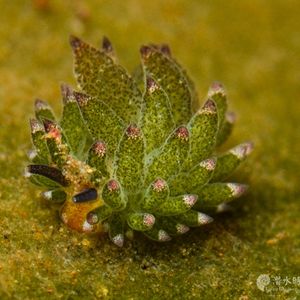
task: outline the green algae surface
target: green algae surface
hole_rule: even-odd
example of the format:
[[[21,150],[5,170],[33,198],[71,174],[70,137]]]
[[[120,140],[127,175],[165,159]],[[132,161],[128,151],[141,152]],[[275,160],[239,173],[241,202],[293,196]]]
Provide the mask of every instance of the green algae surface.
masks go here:
[[[300,218],[299,163],[300,143],[299,116],[300,41],[298,32],[300,8],[295,1],[213,1],[67,1],[8,1],[0,0],[1,15],[0,24],[0,199],[0,299],[245,299],[297,299],[300,295],[300,285],[297,279],[300,275]],[[229,148],[244,140],[252,140],[255,144],[254,152],[233,177],[236,181],[250,183],[249,193],[237,202],[234,211],[216,217],[214,222],[205,227],[194,229],[185,235],[163,244],[152,242],[139,235],[119,249],[105,237],[83,235],[70,231],[60,222],[56,208],[41,200],[38,191],[21,176],[27,162],[26,151],[30,149],[29,118],[33,116],[33,99],[40,97],[48,100],[58,115],[61,107],[60,82],[74,84],[72,58],[68,40],[69,34],[74,34],[96,45],[104,34],[111,39],[123,65],[132,71],[138,63],[140,45],[152,42],[169,44],[175,57],[191,74],[202,102],[211,81],[220,80],[227,86],[230,108],[238,114],[238,120],[232,136],[223,149]],[[268,274],[271,280],[263,292],[258,287],[256,281],[260,274]]]

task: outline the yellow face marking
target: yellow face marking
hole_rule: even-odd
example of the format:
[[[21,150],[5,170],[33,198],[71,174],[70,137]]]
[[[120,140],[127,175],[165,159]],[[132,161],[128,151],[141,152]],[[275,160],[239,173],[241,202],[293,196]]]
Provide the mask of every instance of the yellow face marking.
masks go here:
[[[77,231],[86,233],[91,232],[99,232],[103,231],[101,224],[96,224],[92,225],[87,222],[86,217],[88,213],[99,206],[103,205],[103,201],[99,199],[90,202],[82,203],[75,203],[69,198],[64,204],[61,209],[60,214],[62,221],[70,228]]]

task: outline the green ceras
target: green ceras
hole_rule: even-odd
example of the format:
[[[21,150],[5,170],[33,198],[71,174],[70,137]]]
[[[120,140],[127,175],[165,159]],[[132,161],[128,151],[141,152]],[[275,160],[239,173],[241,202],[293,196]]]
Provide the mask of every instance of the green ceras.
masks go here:
[[[221,84],[215,82],[210,88],[204,105],[193,112],[193,107],[197,107],[198,99],[193,83],[186,73],[171,55],[169,47],[165,45],[150,45],[141,47],[141,64],[133,76],[129,75],[123,67],[118,64],[112,47],[108,39],[104,37],[102,49],[97,49],[72,36],[70,40],[75,60],[75,73],[78,84],[78,92],[63,84],[62,88],[63,110],[61,121],[57,121],[52,110],[46,102],[37,99],[35,106],[35,118],[30,120],[32,140],[34,147],[29,156],[32,162],[26,169],[26,175],[31,182],[47,190],[42,193],[43,197],[54,203],[63,203],[60,212],[63,222],[71,228],[83,232],[99,232],[108,231],[110,239],[118,246],[123,246],[125,235],[132,237],[133,231],[139,231],[152,239],[159,241],[168,241],[173,236],[187,232],[190,227],[200,226],[211,222],[212,218],[204,213],[211,210],[220,211],[226,209],[226,203],[242,195],[246,189],[246,184],[221,182],[231,174],[250,153],[252,149],[252,143],[243,143],[223,154],[217,154],[216,148],[225,142],[231,131],[234,121],[234,114],[227,112],[227,103],[225,91]]]

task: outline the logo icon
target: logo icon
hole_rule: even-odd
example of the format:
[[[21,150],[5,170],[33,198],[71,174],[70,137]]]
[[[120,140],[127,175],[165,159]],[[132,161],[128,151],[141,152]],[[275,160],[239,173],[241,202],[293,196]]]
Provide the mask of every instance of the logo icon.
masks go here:
[[[270,281],[270,276],[266,274],[263,274],[259,275],[256,281],[257,286],[261,291],[265,291],[265,287],[268,286],[271,280]]]

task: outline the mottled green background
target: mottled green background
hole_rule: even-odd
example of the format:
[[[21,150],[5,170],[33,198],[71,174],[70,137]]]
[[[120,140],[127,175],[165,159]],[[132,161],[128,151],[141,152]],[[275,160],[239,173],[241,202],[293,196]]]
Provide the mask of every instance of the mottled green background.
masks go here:
[[[269,299],[295,299],[300,296],[300,285],[281,283],[282,290],[277,292],[275,283],[269,284],[275,289],[268,293],[260,291],[255,284],[259,274],[292,278],[300,276],[299,226],[300,112],[300,65],[299,2],[290,0],[206,1],[189,0],[149,1],[134,0],[124,1],[50,1],[0,0],[0,143],[0,299]],[[189,71],[196,83],[202,101],[210,83],[217,79],[225,83],[229,94],[231,108],[238,113],[239,121],[228,147],[245,140],[253,140],[256,145],[255,152],[236,174],[236,180],[247,181],[251,184],[250,193],[240,201],[233,213],[217,217],[214,223],[204,228],[196,229],[170,243],[158,244],[139,236],[132,242],[127,242],[123,249],[116,248],[107,238],[89,237],[71,232],[60,223],[57,212],[39,198],[38,191],[22,178],[22,171],[26,163],[26,152],[30,147],[28,119],[32,114],[33,98],[39,97],[49,100],[58,114],[62,108],[58,85],[62,82],[74,83],[72,72],[72,58],[68,40],[69,33],[75,34],[96,45],[100,43],[101,35],[107,35],[113,42],[122,63],[130,70],[139,62],[139,45],[149,42],[169,42],[175,56]]]

